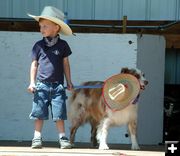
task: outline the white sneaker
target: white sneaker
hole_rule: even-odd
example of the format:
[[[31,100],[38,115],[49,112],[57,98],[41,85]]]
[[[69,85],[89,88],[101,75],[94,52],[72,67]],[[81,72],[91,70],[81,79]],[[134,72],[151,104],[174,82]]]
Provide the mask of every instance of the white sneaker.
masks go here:
[[[42,148],[42,138],[33,138],[31,148]]]
[[[69,140],[67,140],[69,139],[65,137],[61,137],[59,140],[59,144],[61,149],[71,149],[72,147],[72,146]]]

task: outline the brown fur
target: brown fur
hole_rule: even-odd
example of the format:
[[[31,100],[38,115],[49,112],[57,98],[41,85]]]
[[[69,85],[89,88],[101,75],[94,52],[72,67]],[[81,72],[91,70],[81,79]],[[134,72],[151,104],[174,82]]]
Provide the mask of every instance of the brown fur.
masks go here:
[[[97,145],[97,141],[96,137],[97,137],[100,143],[100,149],[108,149],[108,146],[106,144],[107,131],[109,126],[114,125],[128,124],[130,134],[134,136],[135,134],[136,136],[137,118],[137,105],[130,105],[126,108],[120,111],[113,112],[108,108],[106,106],[101,95],[102,95],[102,88],[89,88],[85,89],[78,89],[74,90],[70,99],[69,104],[69,110],[68,117],[71,123],[70,134],[70,142],[74,144],[75,134],[78,128],[82,125],[86,123],[90,123],[91,127],[91,142],[93,143],[93,147]],[[134,69],[122,68],[121,73],[129,73],[135,76],[139,79],[141,86],[142,90],[144,87],[147,83],[148,82],[144,79],[145,80],[140,80],[140,73],[137,73],[136,69]],[[100,81],[88,81],[90,82],[85,82],[80,85],[82,85],[86,86],[87,85],[96,85],[101,84],[102,86],[104,82]],[[133,149],[138,149],[139,147],[135,139],[135,143],[133,143],[132,148]],[[100,134],[104,127],[108,127],[104,129],[105,133]],[[117,118],[115,117],[120,118],[122,119],[114,119],[112,118]],[[108,125],[104,124],[108,121]],[[112,120],[113,122],[110,121]]]
[[[70,135],[70,142],[72,143],[74,142],[75,134],[77,130],[79,127],[87,122],[89,122],[91,125],[91,142],[95,145],[97,144],[96,137],[97,125],[98,127],[99,122],[102,118],[104,115],[104,105],[101,101],[102,88],[90,88],[92,89],[86,88],[88,89],[76,89],[72,94],[70,101],[70,110],[68,114],[68,116],[71,122]],[[87,82],[80,84],[84,86],[91,85],[97,85],[102,84],[103,86],[103,82],[101,81],[91,81]]]

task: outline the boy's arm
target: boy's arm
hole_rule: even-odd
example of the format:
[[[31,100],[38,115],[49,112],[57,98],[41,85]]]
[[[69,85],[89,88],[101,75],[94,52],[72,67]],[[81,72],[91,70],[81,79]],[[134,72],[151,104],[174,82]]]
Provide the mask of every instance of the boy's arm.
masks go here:
[[[28,91],[32,93],[34,92],[35,86],[36,77],[37,73],[38,63],[36,60],[33,60],[31,64],[30,73],[30,84],[28,88]]]
[[[70,66],[68,57],[65,57],[63,60],[64,72],[66,79],[67,84],[67,88],[68,90],[72,90],[73,89],[73,85],[71,81],[71,77]]]

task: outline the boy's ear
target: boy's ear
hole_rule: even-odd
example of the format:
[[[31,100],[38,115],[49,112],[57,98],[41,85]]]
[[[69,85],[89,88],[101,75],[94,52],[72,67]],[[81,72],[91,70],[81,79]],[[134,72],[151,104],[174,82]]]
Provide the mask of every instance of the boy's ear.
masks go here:
[[[57,26],[57,32],[60,32],[61,31],[61,27],[59,25],[55,25]]]

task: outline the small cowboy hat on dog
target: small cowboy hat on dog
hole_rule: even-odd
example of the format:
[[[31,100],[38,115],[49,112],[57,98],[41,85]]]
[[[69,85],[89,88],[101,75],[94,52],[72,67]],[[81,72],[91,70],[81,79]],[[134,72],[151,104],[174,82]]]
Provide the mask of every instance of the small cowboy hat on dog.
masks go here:
[[[27,15],[33,18],[37,21],[38,21],[38,23],[40,18],[47,19],[57,24],[61,27],[60,33],[61,33],[65,35],[72,35],[72,31],[70,27],[64,22],[64,13],[56,8],[51,6],[48,6],[44,7],[44,8],[40,16],[37,16],[29,14]]]
[[[138,95],[140,91],[140,85],[138,79],[134,76],[130,74],[119,74],[111,77],[106,80],[103,87],[103,97],[106,104],[110,109],[115,110],[120,110],[124,108],[134,101]]]

